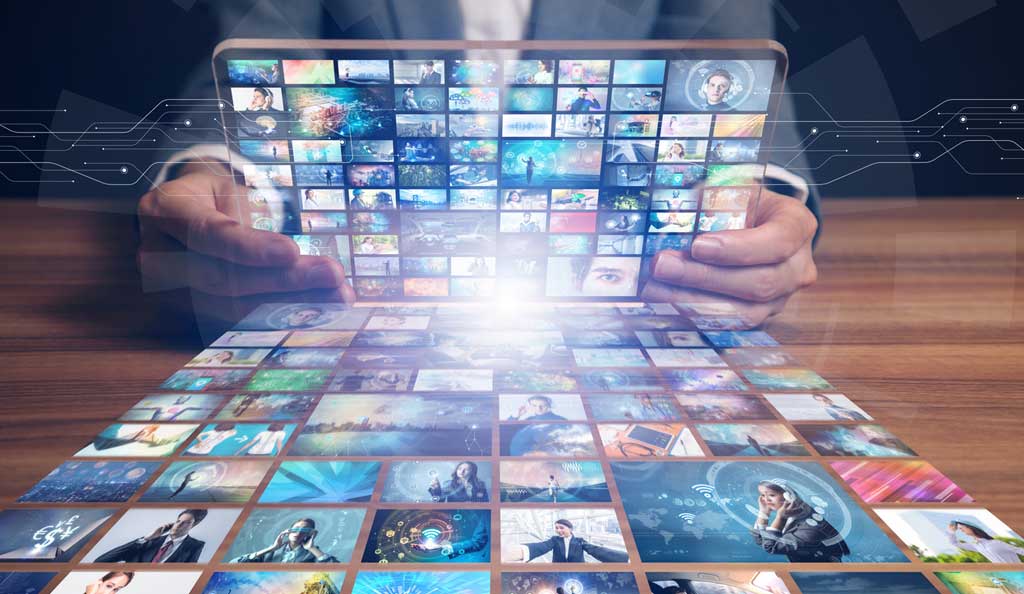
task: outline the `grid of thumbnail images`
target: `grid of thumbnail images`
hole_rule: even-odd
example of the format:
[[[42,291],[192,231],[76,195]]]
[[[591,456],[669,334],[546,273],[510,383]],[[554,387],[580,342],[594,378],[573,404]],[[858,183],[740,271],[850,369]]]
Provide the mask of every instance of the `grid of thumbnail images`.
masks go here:
[[[227,60],[227,91],[237,124],[228,130],[249,193],[247,203],[252,226],[291,234],[304,253],[333,256],[350,272],[357,295],[368,298],[488,297],[500,293],[552,298],[635,297],[654,254],[663,249],[686,249],[695,233],[743,228],[758,198],[761,148],[775,69],[774,60],[564,59],[518,60],[273,60]]]
[[[510,315],[496,315],[483,304],[400,305],[272,304],[262,306],[188,362],[0,513],[0,594],[339,594],[842,594],[983,594],[1024,592],[1024,539],[828,381],[809,369],[762,330],[737,330],[737,313],[724,304],[527,305]]]

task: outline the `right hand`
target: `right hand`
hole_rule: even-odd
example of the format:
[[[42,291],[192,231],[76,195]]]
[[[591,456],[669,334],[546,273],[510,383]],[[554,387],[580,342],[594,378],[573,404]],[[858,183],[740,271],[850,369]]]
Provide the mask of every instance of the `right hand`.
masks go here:
[[[770,514],[771,509],[768,504],[764,496],[765,495],[759,495],[758,500],[759,514],[766,517]]]
[[[181,177],[164,183],[143,196],[139,203],[140,235],[137,263],[146,285],[165,290],[187,287],[193,290],[191,307],[199,313],[230,321],[263,302],[296,302],[355,301],[355,292],[346,281],[344,267],[329,257],[300,255],[297,245],[289,238],[278,233],[252,229],[242,222],[240,205],[246,200],[246,188],[237,185],[226,165],[219,162],[195,162],[185,165]]]
[[[290,532],[289,530],[283,530],[277,537],[274,544],[273,548],[276,549],[283,547],[287,544]]]

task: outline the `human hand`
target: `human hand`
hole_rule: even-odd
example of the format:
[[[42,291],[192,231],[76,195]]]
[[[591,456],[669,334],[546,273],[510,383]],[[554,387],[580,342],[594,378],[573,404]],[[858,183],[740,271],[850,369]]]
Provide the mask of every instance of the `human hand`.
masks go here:
[[[297,245],[288,237],[273,232],[251,229],[241,222],[241,205],[246,199],[246,188],[237,185],[225,164],[215,162],[189,163],[179,178],[167,182],[142,197],[138,208],[141,240],[137,255],[137,262],[146,286],[164,290],[187,287],[193,289],[189,306],[199,313],[223,320],[233,320],[263,302],[355,301],[355,292],[345,280],[343,266],[332,258],[300,255]]]
[[[151,534],[146,537],[146,541],[151,541],[166,535],[168,531],[172,528],[173,524],[172,523],[168,523],[159,526],[153,530]]]
[[[770,513],[771,509],[764,495],[759,495],[758,498],[759,516],[767,518]]]
[[[689,253],[667,250],[658,253],[655,259],[652,277],[640,296],[649,302],[725,302],[731,304],[751,327],[759,325],[771,316],[781,312],[788,299],[800,289],[812,284],[818,279],[811,248],[817,225],[815,217],[806,207],[795,199],[762,189],[752,228],[704,233],[694,239]]]
[[[275,550],[284,546],[287,544],[289,538],[290,532],[289,530],[283,530],[277,537],[273,546],[274,551]]]
[[[303,542],[302,547],[308,551],[313,552],[318,550],[315,544],[315,539],[318,533],[318,530],[313,530],[310,534],[308,538]]]

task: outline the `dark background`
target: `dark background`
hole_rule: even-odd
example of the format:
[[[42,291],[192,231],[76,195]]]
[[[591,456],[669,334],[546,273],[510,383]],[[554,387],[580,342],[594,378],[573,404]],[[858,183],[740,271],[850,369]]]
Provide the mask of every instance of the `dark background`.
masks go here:
[[[810,93],[838,120],[912,120],[947,98],[1006,98],[1001,107],[1022,96],[1020,23],[1024,22],[1024,2],[1005,0],[878,0],[842,1],[771,0],[776,19],[776,38],[790,50],[790,89]],[[4,7],[0,46],[6,67],[0,103],[1,110],[56,109],[72,94],[129,114],[145,114],[160,97],[181,97],[182,84],[199,65],[207,64],[220,31],[210,17],[210,0],[143,0],[75,3],[64,0],[8,1]],[[814,173],[824,197],[879,195],[1019,195],[1017,178],[1011,175],[968,175],[957,162],[974,172],[983,171],[1002,155],[991,146],[965,147],[975,155],[957,153],[957,160],[942,156],[927,164],[937,149],[924,144],[925,162],[874,167],[865,172],[847,175],[854,160],[837,160]],[[34,197],[41,192],[32,180],[39,168],[0,166],[0,195]],[[802,135],[826,116],[806,97],[796,97],[798,127]],[[3,111],[0,122],[48,122],[51,113]],[[910,149],[899,146],[878,153],[908,153],[918,149],[912,142]],[[624,4],[629,0],[595,0],[594,4]],[[877,150],[864,143],[850,152]],[[752,3],[770,0],[738,0]]]

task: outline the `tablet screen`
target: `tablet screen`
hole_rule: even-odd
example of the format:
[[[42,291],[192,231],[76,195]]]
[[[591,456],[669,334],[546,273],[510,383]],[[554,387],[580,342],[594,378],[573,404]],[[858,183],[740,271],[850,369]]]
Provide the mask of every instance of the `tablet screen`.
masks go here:
[[[748,227],[758,198],[764,148],[784,69],[779,53],[769,50],[490,50],[485,57],[455,50],[233,49],[219,52],[216,63],[227,136],[239,182],[248,187],[244,215],[252,227],[290,234],[305,254],[327,255],[342,262],[360,299],[471,300],[508,296],[544,300],[615,300],[639,296],[654,257],[660,250],[686,250],[697,233]]]

